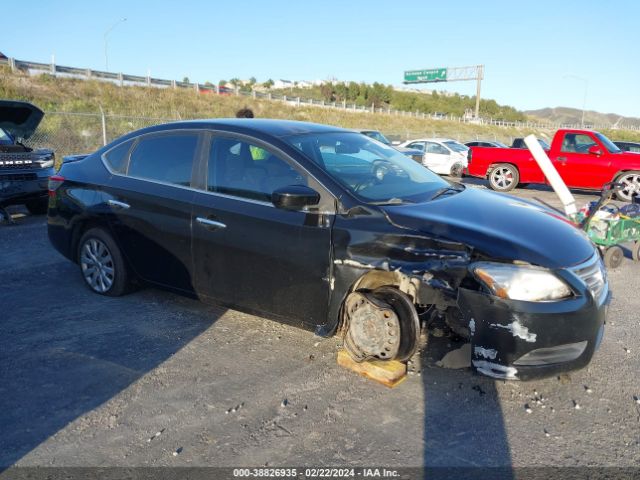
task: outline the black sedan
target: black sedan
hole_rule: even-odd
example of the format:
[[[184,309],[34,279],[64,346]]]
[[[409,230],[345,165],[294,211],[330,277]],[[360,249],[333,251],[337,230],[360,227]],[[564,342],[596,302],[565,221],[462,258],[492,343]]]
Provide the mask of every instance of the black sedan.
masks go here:
[[[610,296],[606,275],[596,248],[581,231],[556,213],[522,200],[445,181],[396,150],[359,133],[325,125],[276,120],[232,119],[183,122],[156,126],[130,133],[92,154],[67,158],[56,176],[51,178],[48,226],[51,243],[78,266],[87,286],[98,294],[118,296],[143,283],[308,327],[321,336],[342,335],[348,353],[358,361],[372,358],[407,360],[416,351],[421,325],[440,317],[472,342],[472,365],[478,372],[500,379],[528,379],[586,366],[602,338],[606,307]]]
[[[640,153],[640,143],[635,142],[621,141],[614,141],[613,143],[619,148],[623,151],[636,153]]]

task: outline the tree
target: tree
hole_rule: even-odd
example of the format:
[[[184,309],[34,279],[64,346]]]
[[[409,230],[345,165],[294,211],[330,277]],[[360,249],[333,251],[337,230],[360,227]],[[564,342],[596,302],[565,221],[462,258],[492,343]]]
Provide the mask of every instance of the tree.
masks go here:
[[[184,76],[182,82],[185,83],[190,83],[190,80],[188,76]]]
[[[267,89],[269,89],[273,87],[274,85],[274,81],[271,79],[269,79],[263,83],[262,86]]]
[[[220,81],[219,79],[218,85],[221,86],[225,86],[227,83],[227,81],[223,79],[221,79]]]

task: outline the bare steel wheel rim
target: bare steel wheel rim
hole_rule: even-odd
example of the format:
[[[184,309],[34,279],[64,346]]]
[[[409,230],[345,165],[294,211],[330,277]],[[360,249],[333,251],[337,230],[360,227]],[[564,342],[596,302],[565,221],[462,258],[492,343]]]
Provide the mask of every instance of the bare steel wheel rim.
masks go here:
[[[114,262],[111,253],[105,243],[100,240],[95,238],[91,238],[86,241],[82,247],[80,263],[84,279],[93,290],[100,293],[105,293],[112,287],[115,277],[114,275],[115,271]]]
[[[491,174],[492,182],[493,184],[501,189],[505,189],[512,185],[514,180],[513,173],[509,168],[505,167],[500,167],[493,170]]]
[[[618,191],[618,195],[622,197],[625,200],[630,201],[634,195],[640,195],[640,174],[635,173],[622,176],[619,181],[625,186]]]

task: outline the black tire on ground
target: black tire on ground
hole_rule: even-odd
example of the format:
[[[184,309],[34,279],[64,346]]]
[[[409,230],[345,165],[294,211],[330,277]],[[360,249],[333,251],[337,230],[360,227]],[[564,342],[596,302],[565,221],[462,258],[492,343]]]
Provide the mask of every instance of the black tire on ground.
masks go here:
[[[29,212],[33,215],[42,215],[47,213],[48,207],[48,198],[43,199],[31,200],[25,203],[25,206]]]
[[[619,267],[622,263],[624,258],[624,253],[621,247],[617,246],[614,246],[607,248],[604,254],[604,262],[606,267],[611,269],[615,269]]]
[[[640,261],[640,241],[635,241],[632,248],[631,249],[632,255],[632,259],[637,262]]]
[[[614,182],[623,183],[626,187],[615,192],[616,199],[626,202],[632,202],[634,195],[640,195],[640,171],[627,171],[617,176]]]
[[[127,293],[131,290],[130,276],[121,252],[111,235],[105,230],[101,228],[91,228],[83,234],[78,244],[77,259],[85,285],[95,293],[108,296],[120,296]]]
[[[494,166],[488,176],[489,186],[493,190],[501,192],[507,192],[512,190],[519,184],[519,170],[512,164],[501,163]]]

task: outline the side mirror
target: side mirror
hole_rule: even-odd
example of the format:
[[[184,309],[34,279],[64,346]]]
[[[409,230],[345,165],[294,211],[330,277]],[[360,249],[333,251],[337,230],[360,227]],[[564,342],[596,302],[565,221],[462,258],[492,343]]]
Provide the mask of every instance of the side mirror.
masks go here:
[[[299,210],[309,206],[317,205],[320,201],[320,197],[319,193],[309,187],[302,185],[290,185],[288,186],[282,187],[274,191],[271,198],[274,205],[277,208],[288,210]]]
[[[597,145],[593,145],[589,147],[588,152],[590,154],[598,156],[602,155],[603,152],[602,152],[601,148]]]

